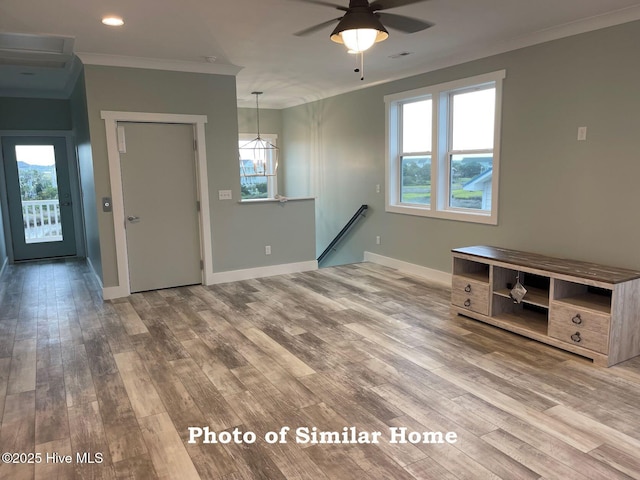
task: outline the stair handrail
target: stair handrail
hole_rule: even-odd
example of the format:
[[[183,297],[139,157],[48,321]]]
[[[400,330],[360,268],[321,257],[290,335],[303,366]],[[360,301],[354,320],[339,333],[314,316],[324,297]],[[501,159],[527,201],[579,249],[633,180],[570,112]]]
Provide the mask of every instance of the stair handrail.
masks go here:
[[[335,250],[335,247],[339,241],[343,238],[355,223],[362,217],[366,217],[367,216],[363,213],[368,209],[368,205],[363,204],[351,218],[347,223],[342,229],[330,243],[327,248],[323,251],[317,259],[318,264],[333,250]]]

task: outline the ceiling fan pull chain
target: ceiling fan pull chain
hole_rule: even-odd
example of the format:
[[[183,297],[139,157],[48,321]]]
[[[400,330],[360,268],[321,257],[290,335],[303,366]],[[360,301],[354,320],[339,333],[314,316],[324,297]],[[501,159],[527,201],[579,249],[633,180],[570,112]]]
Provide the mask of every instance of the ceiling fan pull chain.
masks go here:
[[[354,70],[355,73],[360,73],[360,79],[364,81],[364,53],[365,52],[362,51],[355,53],[356,67]]]

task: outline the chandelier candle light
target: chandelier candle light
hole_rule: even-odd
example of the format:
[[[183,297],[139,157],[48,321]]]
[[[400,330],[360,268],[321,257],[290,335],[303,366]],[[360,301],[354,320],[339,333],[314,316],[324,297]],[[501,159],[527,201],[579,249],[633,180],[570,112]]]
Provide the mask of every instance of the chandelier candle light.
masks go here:
[[[253,91],[252,94],[256,96],[256,107],[257,137],[249,142],[242,145],[239,149],[240,168],[243,176],[248,177],[256,177],[275,176],[278,164],[278,148],[267,140],[261,138],[260,134],[259,105],[258,101],[259,97],[263,92]]]

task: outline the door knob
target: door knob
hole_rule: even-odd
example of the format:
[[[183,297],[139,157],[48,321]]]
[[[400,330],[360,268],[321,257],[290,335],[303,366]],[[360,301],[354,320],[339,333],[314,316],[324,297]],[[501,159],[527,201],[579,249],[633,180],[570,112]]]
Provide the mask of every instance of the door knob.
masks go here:
[[[133,223],[139,221],[140,219],[139,217],[135,216],[128,216],[127,219],[128,221]]]

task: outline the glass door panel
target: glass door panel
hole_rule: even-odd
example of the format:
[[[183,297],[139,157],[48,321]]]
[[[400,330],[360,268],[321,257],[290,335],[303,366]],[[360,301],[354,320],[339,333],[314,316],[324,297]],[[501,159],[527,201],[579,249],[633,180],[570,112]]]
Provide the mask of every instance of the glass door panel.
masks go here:
[[[61,223],[54,145],[16,145],[15,148],[21,197],[22,214],[25,232],[25,242],[29,244],[36,243],[63,241],[63,235]]]

